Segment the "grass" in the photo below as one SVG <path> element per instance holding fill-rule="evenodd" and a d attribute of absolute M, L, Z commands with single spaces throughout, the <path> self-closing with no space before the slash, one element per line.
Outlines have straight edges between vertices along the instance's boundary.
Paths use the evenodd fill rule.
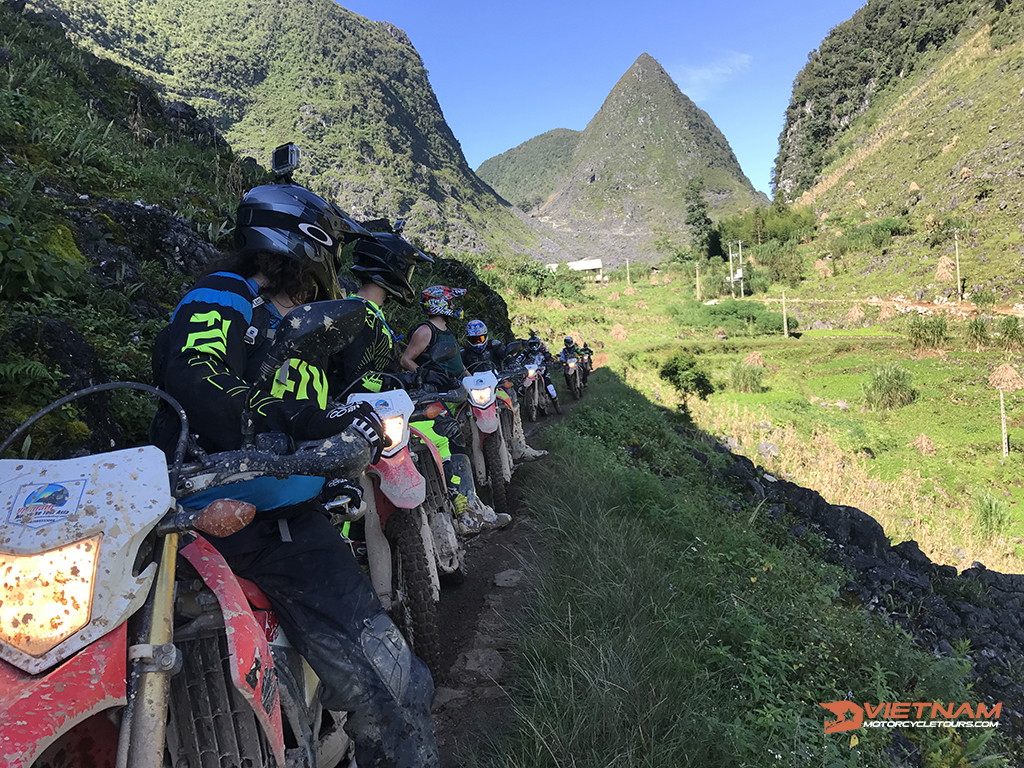
<path fill-rule="evenodd" d="M 796 542 L 787 533 L 792 520 L 774 519 L 723 495 L 706 469 L 691 458 L 691 450 L 709 450 L 704 442 L 692 442 L 686 417 L 672 410 L 656 407 L 608 368 L 595 372 L 585 403 L 563 424 L 543 433 L 549 457 L 524 469 L 544 564 L 534 578 L 537 589 L 520 625 L 520 658 L 512 696 L 516 715 L 507 735 L 464 762 L 477 768 L 561 766 L 813 766 L 887 766 L 891 734 L 865 730 L 854 749 L 848 737 L 823 734 L 821 700 L 948 700 L 969 697 L 963 658 L 938 659 L 916 649 L 905 634 L 841 598 L 846 573 L 820 561 L 821 542 L 812 536 Z M 906 733 L 928 756 L 925 766 L 974 765 L 998 743 L 968 744 L 959 734 Z M 574 494 L 564 493 L 566 477 L 573 479 Z M 646 452 L 635 449 L 640 435 Z"/>
<path fill-rule="evenodd" d="M 1004 353 L 995 340 L 978 352 L 962 321 L 948 324 L 945 349 L 915 353 L 906 335 L 907 317 L 857 329 L 802 331 L 799 339 L 776 336 L 736 336 L 718 340 L 706 330 L 680 327 L 671 309 L 692 294 L 693 276 L 671 271 L 663 274 L 672 282 L 652 285 L 641 275 L 627 296 L 622 282 L 588 289 L 588 299 L 558 306 L 542 301 L 513 302 L 509 310 L 518 329 L 528 324 L 555 339 L 567 332 L 591 342 L 630 384 L 657 404 L 674 409 L 688 406 L 698 424 L 712 433 L 733 436 L 754 461 L 824 494 L 830 501 L 860 507 L 882 521 L 893 541 L 914 538 L 933 559 L 966 568 L 974 559 L 1008 572 L 1024 571 L 1024 484 L 1018 470 L 1024 425 L 1019 393 L 1007 393 L 1011 455 L 1006 461 L 1001 457 L 998 393 L 987 385 L 991 369 L 1007 360 L 1021 369 L 1024 358 L 1019 352 Z M 919 396 L 898 410 L 867 410 L 863 389 L 877 369 L 895 365 L 907 371 Z M 691 355 L 716 389 L 706 402 L 689 399 L 657 373 L 678 354 Z M 767 364 L 760 392 L 736 392 L 730 386 L 730 370 L 752 352 L 759 352 Z M 984 490 L 1007 505 L 1009 521 L 998 530 L 982 531 L 973 524 L 977 494 Z M 782 445 L 779 455 L 771 459 L 759 455 L 755 448 L 765 441 Z M 934 453 L 916 447 L 931 443 Z"/>

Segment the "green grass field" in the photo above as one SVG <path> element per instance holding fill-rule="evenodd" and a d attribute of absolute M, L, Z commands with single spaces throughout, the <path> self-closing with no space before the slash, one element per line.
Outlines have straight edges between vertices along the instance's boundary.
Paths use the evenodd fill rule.
<path fill-rule="evenodd" d="M 966 340 L 963 323 L 949 322 L 949 339 L 940 350 L 915 354 L 904 333 L 907 320 L 901 316 L 865 328 L 799 331 L 799 338 L 784 338 L 779 332 L 761 333 L 771 322 L 752 318 L 765 304 L 751 299 L 738 308 L 705 307 L 692 300 L 693 277 L 672 273 L 656 278 L 589 288 L 586 300 L 570 304 L 541 300 L 515 302 L 509 310 L 518 331 L 535 328 L 557 348 L 566 333 L 600 345 L 604 361 L 623 368 L 625 378 L 656 403 L 679 405 L 679 393 L 656 374 L 662 363 L 681 350 L 693 354 L 717 388 L 706 403 L 690 402 L 695 421 L 708 431 L 740 441 L 739 451 L 805 485 L 841 496 L 829 500 L 859 506 L 880 519 L 893 539 L 916 538 L 935 559 L 965 567 L 978 558 L 991 567 L 1020 572 L 1024 550 L 1024 486 L 1019 470 L 1024 452 L 1024 393 L 1005 393 L 1010 456 L 1002 457 L 999 393 L 987 383 L 992 370 L 1006 361 L 1021 369 L 1024 355 L 1008 355 L 993 345 L 978 353 Z M 877 369 L 893 363 L 908 371 L 917 396 L 913 402 L 894 411 L 866 411 L 863 388 Z M 743 393 L 729 389 L 730 369 L 755 352 L 763 359 L 763 392 Z M 979 497 L 988 493 L 1008 508 L 1009 523 L 996 530 L 980 530 L 974 519 Z M 759 455 L 757 448 L 763 441 L 784 447 L 789 455 Z"/>

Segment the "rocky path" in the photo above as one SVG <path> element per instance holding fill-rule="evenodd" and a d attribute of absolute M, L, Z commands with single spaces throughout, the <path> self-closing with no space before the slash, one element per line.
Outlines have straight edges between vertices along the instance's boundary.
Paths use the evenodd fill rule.
<path fill-rule="evenodd" d="M 513 703 L 507 691 L 517 638 L 516 622 L 528 597 L 532 567 L 540 558 L 530 516 L 523 504 L 525 490 L 518 472 L 512 482 L 512 500 L 516 511 L 512 525 L 504 529 L 487 533 L 471 541 L 467 548 L 467 580 L 459 587 L 446 587 L 442 593 L 440 623 L 443 641 L 442 673 L 436 676 L 436 695 L 433 709 L 437 726 L 442 768 L 455 768 L 464 764 L 460 758 L 507 727 L 513 717 Z M 576 402 L 562 402 L 563 413 L 540 420 L 536 425 L 524 424 L 529 442 L 535 446 L 537 432 L 564 418 L 574 409 Z"/>

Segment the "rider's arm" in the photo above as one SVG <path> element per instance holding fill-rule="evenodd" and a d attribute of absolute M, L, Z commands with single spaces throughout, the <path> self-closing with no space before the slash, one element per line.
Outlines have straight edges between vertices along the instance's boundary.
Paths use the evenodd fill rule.
<path fill-rule="evenodd" d="M 429 327 L 424 324 L 417 328 L 410 338 L 408 345 L 401 358 L 400 364 L 404 369 L 414 371 L 419 367 L 415 360 L 418 357 L 427 349 L 432 335 Z"/>

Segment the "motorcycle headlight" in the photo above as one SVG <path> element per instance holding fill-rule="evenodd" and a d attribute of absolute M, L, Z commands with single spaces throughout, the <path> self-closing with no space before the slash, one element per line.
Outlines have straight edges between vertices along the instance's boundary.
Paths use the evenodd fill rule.
<path fill-rule="evenodd" d="M 479 389 L 472 389 L 470 392 L 475 403 L 480 406 L 486 406 L 491 399 L 492 387 L 486 387 Z"/>
<path fill-rule="evenodd" d="M 33 656 L 41 656 L 87 625 L 90 619 L 96 566 L 102 533 L 92 537 L 45 552 L 27 555 L 0 552 L 0 641 Z"/>
<path fill-rule="evenodd" d="M 383 425 L 386 437 L 390 440 L 391 445 L 383 451 L 383 455 L 388 456 L 392 455 L 402 448 L 407 440 L 405 418 L 402 415 L 383 418 Z"/>
<path fill-rule="evenodd" d="M 534 377 L 537 373 L 538 367 L 536 366 L 527 365 L 526 370 L 529 377 Z"/>
<path fill-rule="evenodd" d="M 572 370 L 576 367 L 576 363 L 577 364 L 575 360 L 571 360 L 569 361 L 568 362 L 568 366 L 570 370 Z"/>

